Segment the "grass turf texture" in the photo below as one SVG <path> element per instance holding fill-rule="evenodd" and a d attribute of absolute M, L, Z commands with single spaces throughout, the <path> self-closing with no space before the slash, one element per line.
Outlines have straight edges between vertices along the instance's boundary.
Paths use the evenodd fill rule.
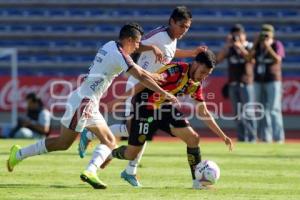
<path fill-rule="evenodd" d="M 0 140 L 0 200 L 13 199 L 56 199 L 132 199 L 211 199 L 215 200 L 254 199 L 277 199 L 300 200 L 300 151 L 299 144 L 236 144 L 234 152 L 229 153 L 223 143 L 208 142 L 202 141 L 201 148 L 203 159 L 214 160 L 221 168 L 221 178 L 212 190 L 190 190 L 192 184 L 186 156 L 186 146 L 180 142 L 157 142 L 149 143 L 140 167 L 138 171 L 144 188 L 140 189 L 133 188 L 120 179 L 120 173 L 126 165 L 127 161 L 114 160 L 105 170 L 100 172 L 100 178 L 109 185 L 107 190 L 94 190 L 88 185 L 80 181 L 79 174 L 84 169 L 90 158 L 92 149 L 89 147 L 87 157 L 81 160 L 77 154 L 77 141 L 67 152 L 57 152 L 46 155 L 33 157 L 23 161 L 15 169 L 13 173 L 6 172 L 6 161 L 11 144 L 19 144 L 23 146 L 33 143 L 33 140 Z"/>

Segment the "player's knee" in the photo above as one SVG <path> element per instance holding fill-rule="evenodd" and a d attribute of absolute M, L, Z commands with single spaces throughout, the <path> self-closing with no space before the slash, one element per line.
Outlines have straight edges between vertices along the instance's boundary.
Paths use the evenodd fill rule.
<path fill-rule="evenodd" d="M 200 137 L 197 133 L 193 133 L 189 139 L 187 143 L 188 146 L 198 146 L 200 142 Z"/>
<path fill-rule="evenodd" d="M 110 138 L 106 138 L 103 142 L 102 140 L 102 144 L 108 145 L 107 146 L 111 149 L 115 149 L 117 146 L 116 141 L 114 137 Z"/>
<path fill-rule="evenodd" d="M 72 142 L 67 141 L 63 143 L 62 146 L 63 150 L 68 150 L 72 144 L 74 142 Z"/>
<path fill-rule="evenodd" d="M 68 150 L 71 145 L 70 143 L 66 142 L 61 142 L 59 145 L 58 150 Z"/>

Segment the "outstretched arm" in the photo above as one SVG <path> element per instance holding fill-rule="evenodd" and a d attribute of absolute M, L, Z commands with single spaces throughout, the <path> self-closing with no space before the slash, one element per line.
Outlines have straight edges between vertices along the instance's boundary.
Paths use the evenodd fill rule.
<path fill-rule="evenodd" d="M 165 98 L 171 101 L 172 103 L 179 104 L 179 102 L 175 96 L 163 90 L 155 81 L 152 77 L 150 73 L 146 71 L 137 65 L 135 64 L 133 64 L 133 65 L 128 72 L 130 74 L 140 81 L 143 85 L 153 91 L 158 93 L 162 95 L 162 98 Z"/>
<path fill-rule="evenodd" d="M 154 54 L 156 58 L 155 64 L 157 62 L 160 62 L 160 64 L 163 60 L 163 56 L 164 56 L 162 51 L 155 45 L 146 45 L 141 43 L 138 50 L 136 51 L 139 53 L 143 52 L 144 51 L 153 51 Z"/>
<path fill-rule="evenodd" d="M 206 106 L 205 102 L 198 102 L 196 106 L 197 112 L 201 117 L 205 124 L 216 134 L 223 140 L 228 147 L 231 152 L 233 148 L 233 144 L 231 140 L 220 128 L 217 124 L 212 116 L 208 110 Z"/>
<path fill-rule="evenodd" d="M 177 58 L 185 58 L 192 57 L 192 58 L 197 56 L 198 54 L 207 50 L 208 49 L 207 46 L 200 46 L 198 47 L 194 48 L 196 49 L 188 50 L 178 49 L 178 48 L 176 49 L 175 56 Z"/>

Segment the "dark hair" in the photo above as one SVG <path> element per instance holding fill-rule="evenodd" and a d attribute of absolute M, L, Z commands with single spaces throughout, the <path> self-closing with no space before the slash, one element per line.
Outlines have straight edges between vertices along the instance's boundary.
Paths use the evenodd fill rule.
<path fill-rule="evenodd" d="M 232 33 L 237 32 L 245 32 L 245 31 L 244 27 L 240 24 L 236 24 L 231 28 L 230 32 Z"/>
<path fill-rule="evenodd" d="M 31 100 L 35 102 L 36 102 L 38 98 L 35 93 L 31 92 L 33 93 L 29 93 L 27 94 L 25 99 L 27 100 Z"/>
<path fill-rule="evenodd" d="M 127 24 L 122 27 L 119 34 L 119 38 L 120 40 L 131 37 L 132 38 L 137 38 L 139 34 L 140 35 L 142 36 L 144 33 L 143 29 L 138 23 L 132 22 Z"/>
<path fill-rule="evenodd" d="M 214 53 L 210 50 L 206 50 L 205 52 L 202 52 L 198 54 L 195 58 L 195 62 L 196 61 L 200 63 L 205 64 L 207 68 L 214 68 L 216 65 L 216 57 Z"/>
<path fill-rule="evenodd" d="M 32 93 L 28 93 L 25 98 L 26 100 L 30 100 L 35 103 L 38 103 L 41 108 L 43 105 L 43 103 L 41 99 L 37 97 L 35 93 L 31 92 Z"/>
<path fill-rule="evenodd" d="M 192 15 L 188 8 L 184 6 L 179 6 L 175 8 L 172 13 L 170 17 L 169 22 L 170 24 L 170 19 L 172 19 L 176 22 L 178 21 L 192 19 Z"/>

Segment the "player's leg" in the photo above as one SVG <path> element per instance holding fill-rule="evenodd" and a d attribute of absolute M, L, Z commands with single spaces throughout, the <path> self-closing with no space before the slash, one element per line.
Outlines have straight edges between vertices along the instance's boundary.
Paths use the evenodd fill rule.
<path fill-rule="evenodd" d="M 172 134 L 179 138 L 187 144 L 187 154 L 188 160 L 191 170 L 191 174 L 194 180 L 195 178 L 194 173 L 194 169 L 197 164 L 201 161 L 201 157 L 199 145 L 199 140 L 200 142 L 199 136 L 189 125 L 188 127 L 182 128 L 175 128 L 171 129 Z"/>
<path fill-rule="evenodd" d="M 85 128 L 81 134 L 80 135 L 80 139 L 78 147 L 78 153 L 81 158 L 84 158 L 85 154 L 85 153 L 90 142 L 91 141 L 97 138 L 92 132 Z M 128 137 L 128 132 L 125 124 L 116 124 L 109 126 L 109 127 L 111 131 L 115 137 Z"/>
<path fill-rule="evenodd" d="M 188 161 L 190 168 L 193 181 L 193 188 L 196 189 L 201 189 L 201 187 L 200 182 L 195 180 L 195 168 L 198 163 L 201 162 L 201 154 L 199 146 L 200 137 L 199 136 L 189 125 L 188 127 L 182 128 L 175 128 L 171 129 L 172 134 L 179 138 L 187 144 L 187 155 Z"/>
<path fill-rule="evenodd" d="M 89 144 L 92 140 L 97 138 L 94 134 L 86 129 L 84 129 L 82 133 L 80 135 L 80 141 L 78 147 L 78 153 L 81 158 L 85 157 L 85 153 Z M 116 137 L 128 137 L 128 133 L 125 122 L 120 124 L 114 124 L 109 127 L 111 131 L 114 135 Z M 127 98 L 125 106 L 126 106 L 125 112 L 125 116 L 130 116 L 131 104 L 131 98 Z M 129 87 L 128 85 L 125 87 Z M 129 85 L 131 85 L 130 83 Z"/>
<path fill-rule="evenodd" d="M 97 174 L 97 170 L 105 161 L 111 153 L 113 148 L 114 149 L 116 145 L 115 140 L 115 138 L 111 132 L 105 121 L 101 122 L 87 127 L 89 131 L 90 131 L 96 135 L 99 140 L 100 140 L 101 144 L 97 145 L 93 153 L 92 158 L 84 171 L 81 173 L 80 178 L 85 182 L 89 183 L 93 188 L 98 189 L 105 189 L 107 186 L 98 178 Z"/>
<path fill-rule="evenodd" d="M 129 145 L 127 146 L 121 146 L 118 148 L 113 150 L 112 155 L 115 158 L 127 160 L 132 160 L 136 158 L 142 150 L 144 146 L 143 145 L 139 146 Z M 142 187 L 142 186 L 136 176 L 136 174 L 130 174 L 125 170 L 123 170 L 121 174 L 121 178 L 128 182 L 128 183 L 134 187 Z"/>
<path fill-rule="evenodd" d="M 133 186 L 136 187 L 140 187 L 141 185 L 136 177 L 137 167 L 139 161 L 142 155 L 143 151 L 145 147 L 144 145 L 147 138 L 152 136 L 150 135 L 155 132 L 157 128 L 157 124 L 153 119 L 153 111 L 141 108 L 137 112 L 133 112 L 133 116 L 131 120 L 127 122 L 127 126 L 130 131 L 128 142 L 129 145 L 127 149 L 123 146 L 113 150 L 113 156 L 122 159 L 128 159 L 135 164 L 127 172 L 128 166 L 121 174 L 121 178 L 122 178 Z M 151 118 L 153 120 L 148 120 Z M 137 159 L 134 161 L 132 160 Z"/>
<path fill-rule="evenodd" d="M 129 175 L 133 175 L 134 177 L 137 173 L 137 169 L 143 155 L 147 145 L 147 142 L 145 142 L 137 156 L 132 160 L 129 161 L 127 166 L 125 170 L 124 171 Z"/>
<path fill-rule="evenodd" d="M 68 149 L 76 138 L 77 134 L 78 133 L 61 125 L 61 133 L 59 136 L 51 138 L 44 138 L 33 144 L 23 148 L 17 145 L 15 145 L 11 148 L 9 158 L 7 162 L 7 167 L 9 172 L 13 171 L 14 166 L 15 166 L 22 160 L 28 157 L 33 157 L 31 156 L 39 155 L 54 151 L 64 150 Z"/>

